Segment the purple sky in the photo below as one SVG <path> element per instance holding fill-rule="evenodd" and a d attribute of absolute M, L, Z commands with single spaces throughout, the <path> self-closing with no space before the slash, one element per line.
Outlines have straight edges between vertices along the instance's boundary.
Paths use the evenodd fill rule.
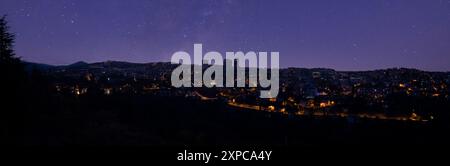
<path fill-rule="evenodd" d="M 450 71 L 450 0 L 263 0 L 104 0 L 0 0 L 0 14 L 7 14 L 13 32 L 17 34 L 16 51 L 24 60 L 52 64 L 68 64 L 78 61 L 95 62 L 109 60 L 137 62 L 169 61 L 172 54 L 177 51 L 192 51 L 194 43 L 203 43 L 204 51 L 218 51 L 224 54 L 225 51 L 280 51 L 280 66 L 285 67 L 323 67 L 341 70 L 366 70 L 396 67 L 405 67 L 436 71 Z"/>

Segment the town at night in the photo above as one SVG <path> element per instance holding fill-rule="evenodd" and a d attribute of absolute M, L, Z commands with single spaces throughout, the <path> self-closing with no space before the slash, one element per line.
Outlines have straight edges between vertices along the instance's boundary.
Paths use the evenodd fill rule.
<path fill-rule="evenodd" d="M 88 159 L 115 162 L 122 159 L 128 162 L 175 162 L 179 164 L 230 164 L 243 161 L 248 164 L 292 162 L 299 164 L 306 160 L 351 162 L 357 160 L 385 162 L 390 159 L 402 162 L 442 155 L 450 143 L 450 0 L 317 0 L 284 0 L 280 1 L 266 0 L 98 0 L 0 0 L 0 92 L 2 103 L 0 114 L 0 149 L 15 157 L 50 161 Z"/>

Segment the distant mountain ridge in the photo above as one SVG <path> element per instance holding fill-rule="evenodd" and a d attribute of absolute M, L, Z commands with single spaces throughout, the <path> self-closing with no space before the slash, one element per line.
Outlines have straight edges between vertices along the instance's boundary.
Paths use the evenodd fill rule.
<path fill-rule="evenodd" d="M 163 66 L 172 67 L 176 66 L 178 65 L 173 65 L 169 62 L 158 62 L 142 63 L 138 63 L 119 61 L 106 61 L 102 62 L 88 63 L 83 61 L 79 61 L 68 65 L 50 65 L 41 63 L 27 62 L 23 62 L 26 70 L 29 71 L 35 69 L 43 71 L 46 71 L 54 69 L 93 69 L 104 68 L 127 69 L 136 68 L 151 67 Z M 442 73 L 450 73 L 450 72 L 437 72 L 425 71 L 417 69 L 411 68 L 396 68 L 378 69 L 374 70 L 352 71 L 336 71 L 335 69 L 325 68 L 310 68 L 292 67 L 279 69 L 281 70 L 304 69 L 314 71 L 323 71 L 332 72 L 330 71 L 339 72 L 375 72 L 393 70 L 408 70 L 418 72 Z"/>
<path fill-rule="evenodd" d="M 80 67 L 87 66 L 90 64 L 83 61 L 79 61 L 72 64 L 66 66 L 69 67 Z"/>

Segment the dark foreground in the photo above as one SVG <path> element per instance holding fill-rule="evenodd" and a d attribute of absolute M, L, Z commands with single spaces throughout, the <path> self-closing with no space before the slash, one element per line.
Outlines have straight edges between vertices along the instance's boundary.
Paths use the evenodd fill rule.
<path fill-rule="evenodd" d="M 295 117 L 274 113 L 258 112 L 231 108 L 220 102 L 210 101 L 202 101 L 173 97 L 133 96 L 80 96 L 78 97 L 54 97 L 49 100 L 45 99 L 37 105 L 27 106 L 20 119 L 18 119 L 13 141 L 15 146 L 48 146 L 52 147 L 83 146 L 182 146 L 186 145 L 207 147 L 212 146 L 230 145 L 295 146 L 308 147 L 372 145 L 394 146 L 427 145 L 443 145 L 449 143 L 449 127 L 444 122 L 434 121 L 425 123 L 421 122 L 378 120 L 370 120 L 354 118 L 329 118 Z"/>
<path fill-rule="evenodd" d="M 311 161 L 320 163 L 333 161 L 352 161 L 360 159 L 373 162 L 394 159 L 403 163 L 415 158 L 423 158 L 429 155 L 439 154 L 439 149 L 447 146 L 449 138 L 449 129 L 445 122 L 433 121 L 428 123 L 405 121 L 386 121 L 349 118 L 330 118 L 292 117 L 282 114 L 233 109 L 220 102 L 171 97 L 137 96 L 111 96 L 89 96 L 36 98 L 34 105 L 25 105 L 22 113 L 16 115 L 15 127 L 7 143 L 10 148 L 5 148 L 9 155 L 37 161 L 52 161 L 56 163 L 71 161 L 87 161 L 93 159 L 99 163 L 120 161 L 128 164 L 133 163 L 176 162 L 176 154 L 185 150 L 200 152 L 211 152 L 220 154 L 224 150 L 273 150 L 273 159 L 268 162 L 277 163 L 283 161 L 296 162 Z M 215 160 L 212 164 L 222 162 Z M 197 164 L 202 162 L 187 162 Z"/>

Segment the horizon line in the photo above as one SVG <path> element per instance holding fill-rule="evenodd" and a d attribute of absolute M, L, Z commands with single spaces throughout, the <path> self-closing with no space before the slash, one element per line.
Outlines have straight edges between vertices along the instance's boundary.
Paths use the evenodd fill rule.
<path fill-rule="evenodd" d="M 444 71 L 446 70 L 438 70 L 440 71 L 432 70 L 427 70 L 411 67 L 394 67 L 380 68 L 374 69 L 354 70 L 340 70 L 328 67 L 310 67 L 290 66 L 281 67 L 278 69 L 287 69 L 291 68 L 306 69 L 330 69 L 339 72 L 367 72 L 380 70 L 399 69 L 404 69 L 417 70 L 425 72 L 435 72 L 450 73 L 450 70 Z M 117 60 L 109 60 L 101 61 L 89 62 L 81 60 L 80 61 L 76 61 L 72 63 L 62 64 L 51 64 L 43 62 L 30 61 L 22 59 L 21 60 L 22 62 L 29 63 L 39 64 L 53 66 L 68 66 L 77 63 L 83 62 L 89 64 L 99 63 L 110 62 L 120 62 L 129 63 L 140 64 L 161 63 L 170 63 L 172 62 L 164 61 L 158 61 L 138 62 L 127 61 Z"/>

